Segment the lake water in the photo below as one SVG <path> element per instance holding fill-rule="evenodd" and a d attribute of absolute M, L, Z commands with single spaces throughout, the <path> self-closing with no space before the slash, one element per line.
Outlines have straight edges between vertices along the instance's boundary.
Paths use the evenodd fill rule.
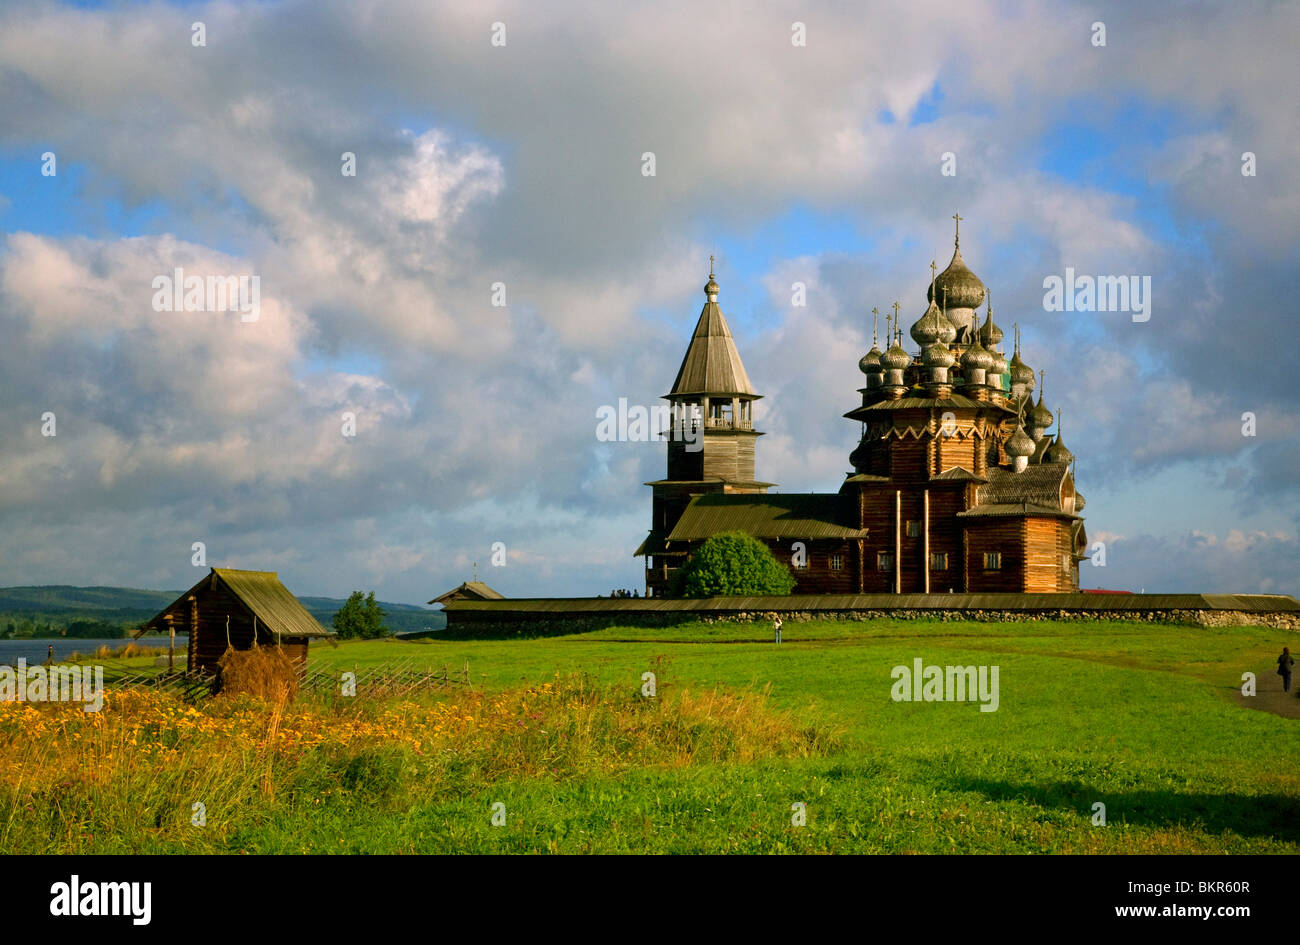
<path fill-rule="evenodd" d="M 16 666 L 19 658 L 25 659 L 29 665 L 39 665 L 48 658 L 49 648 L 53 644 L 56 662 L 67 659 L 74 652 L 89 656 L 101 646 L 106 645 L 115 650 L 132 641 L 120 639 L 80 639 L 54 638 L 50 639 L 32 639 L 0 640 L 0 665 Z M 156 649 L 165 656 L 169 643 L 168 637 L 148 636 L 134 642 L 138 645 Z M 187 645 L 187 635 L 177 633 L 176 638 L 176 649 L 178 658 L 184 659 Z"/>

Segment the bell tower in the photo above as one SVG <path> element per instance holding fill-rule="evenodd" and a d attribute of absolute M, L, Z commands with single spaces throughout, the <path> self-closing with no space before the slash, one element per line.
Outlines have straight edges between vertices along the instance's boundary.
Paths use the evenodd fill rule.
<path fill-rule="evenodd" d="M 755 394 L 718 301 L 719 290 L 710 256 L 709 280 L 704 289 L 706 300 L 672 388 L 664 397 L 669 401 L 670 430 L 664 432 L 668 439 L 666 479 L 646 483 L 653 488 L 653 516 L 650 534 L 637 553 L 647 556 L 647 594 L 657 596 L 663 591 L 684 552 L 671 549 L 666 541 L 692 497 L 708 493 L 762 493 L 775 484 L 755 480 L 755 442 L 762 434 L 754 429 L 753 404 L 761 395 Z"/>

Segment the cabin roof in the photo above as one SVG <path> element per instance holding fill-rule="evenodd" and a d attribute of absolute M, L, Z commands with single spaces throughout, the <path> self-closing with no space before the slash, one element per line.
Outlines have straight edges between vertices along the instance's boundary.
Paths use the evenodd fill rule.
<path fill-rule="evenodd" d="M 471 600 L 502 600 L 506 597 L 481 581 L 468 581 L 429 601 L 429 604 L 441 603 L 445 604 L 450 601 L 470 599 Z"/>
<path fill-rule="evenodd" d="M 225 568 L 211 568 L 210 573 L 148 622 L 146 626 L 162 626 L 165 622 L 163 618 L 174 609 L 183 607 L 191 596 L 211 588 L 212 582 L 219 581 L 237 597 L 270 633 L 285 638 L 307 638 L 333 636 L 336 632 L 322 626 L 280 581 L 277 572 L 253 571 Z"/>
<path fill-rule="evenodd" d="M 821 539 L 826 538 L 866 538 L 867 530 L 843 524 L 845 505 L 841 495 L 833 493 L 786 493 L 782 494 L 708 494 L 694 497 L 667 538 L 668 542 L 702 540 L 722 532 L 738 530 L 759 538 Z"/>

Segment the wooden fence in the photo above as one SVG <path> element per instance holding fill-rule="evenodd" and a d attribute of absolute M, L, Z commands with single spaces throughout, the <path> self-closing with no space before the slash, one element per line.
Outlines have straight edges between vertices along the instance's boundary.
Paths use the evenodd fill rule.
<path fill-rule="evenodd" d="M 415 657 L 362 667 L 354 665 L 352 669 L 309 669 L 300 680 L 300 691 L 343 693 L 345 685 L 359 697 L 390 697 L 406 695 L 413 692 L 443 689 L 457 685 L 470 687 L 469 665 L 467 660 L 459 670 L 453 670 L 446 665 L 434 669 Z M 344 680 L 344 673 L 352 673 L 351 680 Z"/>
<path fill-rule="evenodd" d="M 323 695 L 332 692 L 337 695 L 347 691 L 360 698 L 380 698 L 397 697 L 420 691 L 435 691 L 457 686 L 471 686 L 468 660 L 457 670 L 445 665 L 435 668 L 413 657 L 361 667 L 324 669 L 301 667 L 299 677 L 299 692 Z M 176 672 L 136 671 L 113 675 L 108 686 L 121 689 L 150 689 L 169 692 L 192 704 L 213 695 L 217 676 L 212 674 Z M 352 674 L 350 681 L 343 678 L 347 672 Z"/>

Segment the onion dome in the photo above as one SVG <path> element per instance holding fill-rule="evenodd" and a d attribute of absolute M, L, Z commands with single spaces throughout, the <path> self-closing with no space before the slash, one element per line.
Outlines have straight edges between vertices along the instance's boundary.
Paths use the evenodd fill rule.
<path fill-rule="evenodd" d="M 1027 458 L 1033 454 L 1036 448 L 1036 444 L 1025 432 L 1022 425 L 1018 424 L 1016 430 L 1007 441 L 1004 448 L 1008 456 L 1013 458 L 1020 457 Z"/>
<path fill-rule="evenodd" d="M 849 460 L 854 469 L 860 471 L 866 467 L 870 460 L 871 448 L 865 436 L 856 448 L 850 453 Z"/>
<path fill-rule="evenodd" d="M 905 370 L 911 363 L 911 357 L 901 346 L 897 338 L 894 343 L 881 357 L 881 364 L 885 370 Z"/>
<path fill-rule="evenodd" d="M 859 368 L 862 373 L 867 375 L 884 371 L 881 360 L 882 354 L 877 345 L 873 344 L 872 349 L 860 359 Z"/>
<path fill-rule="evenodd" d="M 991 293 L 985 322 L 979 332 L 980 342 L 987 348 L 992 348 L 1001 342 L 1004 336 L 1002 330 L 992 321 Z"/>
<path fill-rule="evenodd" d="M 945 343 L 935 341 L 924 348 L 921 357 L 922 363 L 927 368 L 949 368 L 955 364 L 956 359 Z"/>
<path fill-rule="evenodd" d="M 1061 433 L 1061 426 L 1058 419 L 1056 439 L 1045 449 L 1042 461 L 1048 463 L 1069 463 L 1074 459 L 1074 455 L 1064 444 Z"/>
<path fill-rule="evenodd" d="M 1040 391 L 1039 401 L 1031 408 L 1029 413 L 1030 421 L 1032 426 L 1041 428 L 1045 430 L 1053 424 L 1055 419 L 1051 411 L 1044 406 L 1042 392 Z"/>
<path fill-rule="evenodd" d="M 1013 385 L 1021 386 L 1027 391 L 1032 391 L 1035 385 L 1035 372 L 1020 358 L 1020 354 L 1017 349 L 1009 363 L 1009 367 Z"/>
<path fill-rule="evenodd" d="M 1008 363 L 1005 357 L 1001 354 L 995 351 L 989 351 L 994 361 L 988 372 L 999 376 L 1008 373 Z"/>
<path fill-rule="evenodd" d="M 936 278 L 927 294 L 929 301 L 934 302 L 938 299 L 946 299 L 946 304 L 949 309 L 976 309 L 985 301 L 986 291 L 984 284 L 964 263 L 959 247 L 956 247 L 950 265 Z"/>
<path fill-rule="evenodd" d="M 1083 512 L 1086 502 L 1082 494 L 1081 494 L 1076 491 L 1075 496 L 1075 513 Z"/>
<path fill-rule="evenodd" d="M 946 345 L 951 343 L 956 337 L 956 329 L 952 324 L 941 312 L 935 303 L 931 302 L 923 315 L 910 329 L 911 337 L 923 348 L 936 342 L 941 342 Z"/>
<path fill-rule="evenodd" d="M 1044 453 L 1043 461 L 1047 463 L 1068 463 L 1072 461 L 1074 457 L 1072 452 L 1065 446 L 1058 431 L 1058 433 L 1053 442 L 1049 445 Z"/>
<path fill-rule="evenodd" d="M 957 336 L 957 329 L 940 309 L 934 300 L 935 264 L 931 262 L 932 278 L 929 304 L 923 315 L 910 329 L 911 338 L 923 349 L 937 342 L 941 342 L 945 345 L 951 344 Z"/>
<path fill-rule="evenodd" d="M 1018 325 L 1015 325 L 1015 338 L 1013 356 L 1009 364 L 1009 369 L 1013 389 L 1018 389 L 1027 399 L 1029 392 L 1035 388 L 1035 377 L 1034 372 L 1020 357 L 1020 335 Z"/>
<path fill-rule="evenodd" d="M 992 366 L 994 359 L 990 353 L 982 347 L 977 337 L 961 356 L 961 366 L 967 370 L 982 370 L 987 372 Z"/>

